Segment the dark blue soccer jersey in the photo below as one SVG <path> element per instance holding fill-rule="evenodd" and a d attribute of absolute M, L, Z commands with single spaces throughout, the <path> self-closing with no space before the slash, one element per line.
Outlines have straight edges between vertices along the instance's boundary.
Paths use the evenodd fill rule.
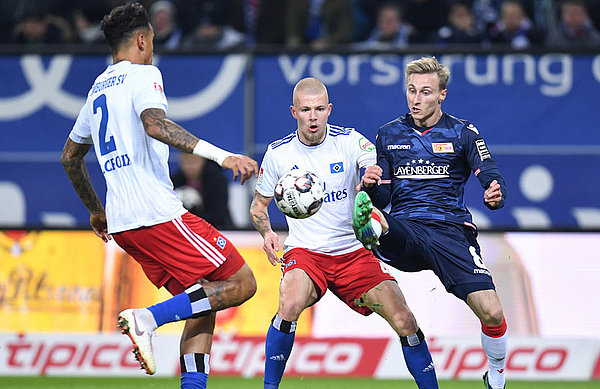
<path fill-rule="evenodd" d="M 381 185 L 366 189 L 377 207 L 383 208 L 391 201 L 390 214 L 395 217 L 440 220 L 462 223 L 472 223 L 472 218 L 464 202 L 464 187 L 471 174 L 475 174 L 486 189 L 494 178 L 500 183 L 503 196 L 501 207 L 506 197 L 505 184 L 492 157 L 476 127 L 469 122 L 444 113 L 436 125 L 428 129 L 419 128 L 414 124 L 412 117 L 408 114 L 382 126 L 378 132 L 376 144 L 378 165 L 383 169 Z"/>

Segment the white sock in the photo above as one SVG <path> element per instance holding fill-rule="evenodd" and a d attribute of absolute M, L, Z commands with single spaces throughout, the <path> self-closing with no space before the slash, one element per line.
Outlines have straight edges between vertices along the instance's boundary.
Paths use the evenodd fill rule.
<path fill-rule="evenodd" d="M 489 369 L 488 378 L 491 388 L 496 389 L 503 389 L 505 385 L 505 375 L 504 371 L 506 362 L 507 348 L 507 333 L 499 337 L 492 337 L 485 335 L 482 331 L 481 336 L 481 344 L 488 358 L 490 368 Z"/>
<path fill-rule="evenodd" d="M 371 221 L 372 227 L 374 231 L 378 238 L 382 235 L 382 228 L 381 224 L 377 219 L 373 218 L 371 218 Z"/>
<path fill-rule="evenodd" d="M 147 329 L 151 331 L 155 331 L 158 327 L 155 319 L 151 311 L 146 308 L 141 308 L 143 309 L 136 309 L 136 314 L 143 322 Z"/>

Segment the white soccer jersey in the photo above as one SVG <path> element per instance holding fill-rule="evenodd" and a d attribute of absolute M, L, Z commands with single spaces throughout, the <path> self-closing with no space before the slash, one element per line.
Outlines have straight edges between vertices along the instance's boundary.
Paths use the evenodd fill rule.
<path fill-rule="evenodd" d="M 289 229 L 289 234 L 285 241 L 284 252 L 294 248 L 304 248 L 316 252 L 335 255 L 347 253 L 359 249 L 362 245 L 355 237 L 352 226 L 352 216 L 356 192 L 355 188 L 360 181 L 360 168 L 376 164 L 376 155 L 374 145 L 354 129 L 327 125 L 327 133 L 323 142 L 315 146 L 307 146 L 299 141 L 297 131 L 281 139 L 270 144 L 263 159 L 256 187 L 257 192 L 266 197 L 273 197 L 276 184 L 279 178 L 287 172 L 296 168 L 307 170 L 317 175 L 324 187 L 324 202 L 320 210 L 314 215 L 305 219 L 295 219 L 286 217 Z"/>
<path fill-rule="evenodd" d="M 100 167 L 107 183 L 106 210 L 109 234 L 146 226 L 150 226 L 171 220 L 185 213 L 182 203 L 174 192 L 168 169 L 169 146 L 147 135 L 139 115 L 147 108 L 158 108 L 167 111 L 167 101 L 163 91 L 163 84 L 161 72 L 155 66 L 134 64 L 128 61 L 121 61 L 108 67 L 95 81 L 81 110 L 69 137 L 76 143 L 93 143 Z"/>

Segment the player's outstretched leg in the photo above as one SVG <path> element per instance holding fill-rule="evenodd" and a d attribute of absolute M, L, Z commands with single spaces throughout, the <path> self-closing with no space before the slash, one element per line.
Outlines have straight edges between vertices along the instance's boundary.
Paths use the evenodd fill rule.
<path fill-rule="evenodd" d="M 145 370 L 147 374 L 154 374 L 156 370 L 156 365 L 153 353 L 152 339 L 156 328 L 156 323 L 151 312 L 146 309 L 128 309 L 119 313 L 118 320 L 118 327 L 122 328 L 122 333 L 128 335 L 133 344 L 133 351 L 135 358 L 139 361 L 141 368 Z"/>
<path fill-rule="evenodd" d="M 372 219 L 372 212 L 373 208 L 371 200 L 367 193 L 361 190 L 356 196 L 355 201 L 353 215 L 353 227 L 356 237 L 363 245 L 367 250 L 375 250 L 379 245 L 378 236 L 373 227 Z"/>
<path fill-rule="evenodd" d="M 120 313 L 118 317 L 118 327 L 122 328 L 122 333 L 128 335 L 133 344 L 133 351 L 142 368 L 149 374 L 155 374 L 156 366 L 152 346 L 152 338 L 157 327 L 169 322 L 199 317 L 211 313 L 211 306 L 203 287 L 199 284 L 194 284 L 183 292 L 165 301 L 149 307 L 140 309 L 128 309 Z"/>

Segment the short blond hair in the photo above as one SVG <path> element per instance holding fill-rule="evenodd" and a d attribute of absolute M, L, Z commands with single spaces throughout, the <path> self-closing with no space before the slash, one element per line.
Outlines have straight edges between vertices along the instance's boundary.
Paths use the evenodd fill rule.
<path fill-rule="evenodd" d="M 405 76 L 407 83 L 412 74 L 420 74 L 435 73 L 438 75 L 440 91 L 446 89 L 450 76 L 450 72 L 449 68 L 445 65 L 439 63 L 435 57 L 423 57 L 417 60 L 414 60 L 407 64 L 405 70 Z"/>
<path fill-rule="evenodd" d="M 317 95 L 324 94 L 329 102 L 327 89 L 321 81 L 316 78 L 312 77 L 308 77 L 299 81 L 295 86 L 293 92 L 293 105 L 296 105 L 297 95 L 301 93 L 309 95 Z"/>

